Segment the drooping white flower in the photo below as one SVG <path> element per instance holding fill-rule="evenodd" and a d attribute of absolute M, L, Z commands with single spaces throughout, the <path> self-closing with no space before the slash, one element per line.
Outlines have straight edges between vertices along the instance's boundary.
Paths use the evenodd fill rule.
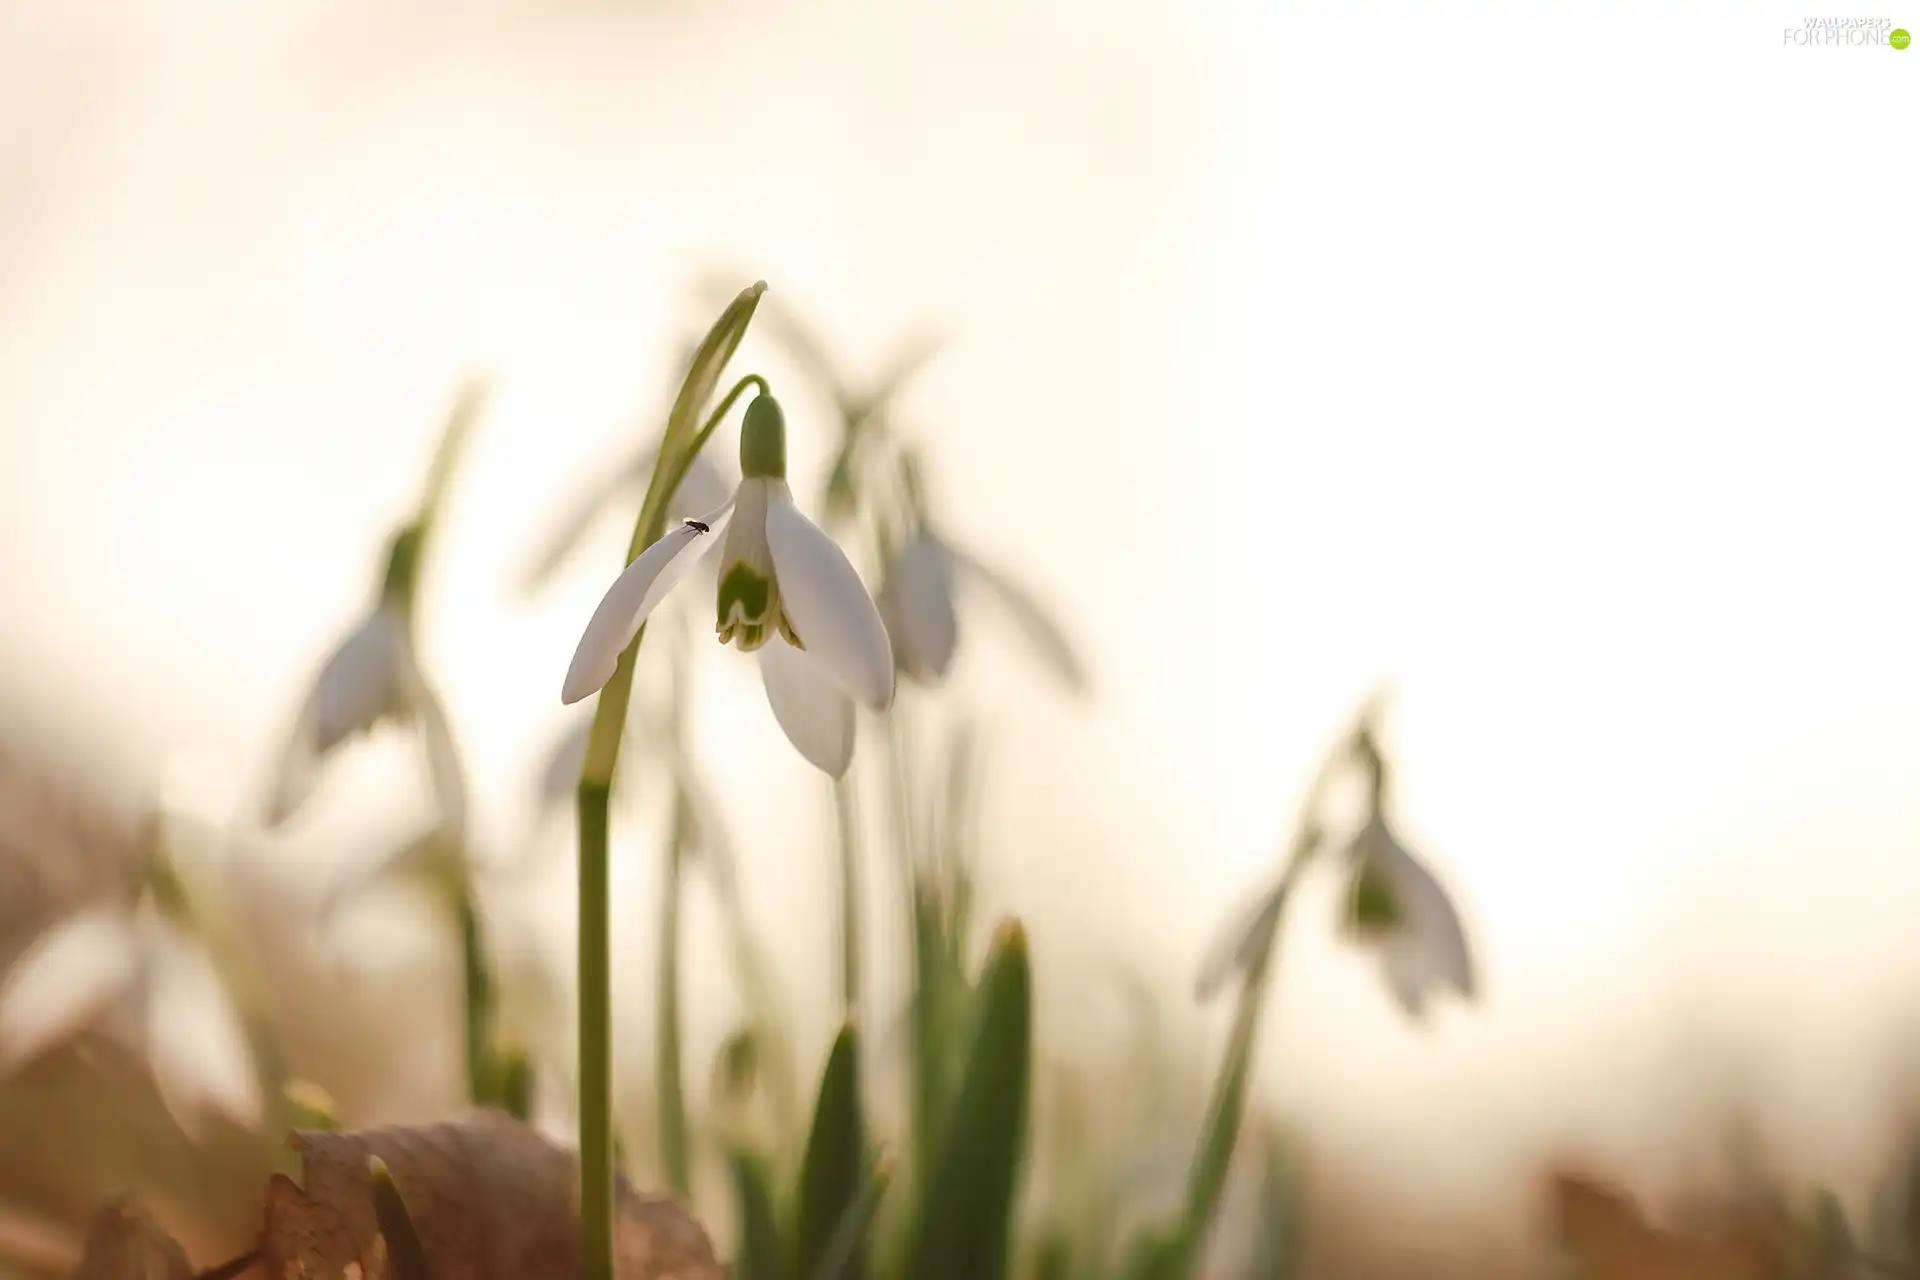
<path fill-rule="evenodd" d="M 1399 842 L 1380 813 L 1375 811 L 1347 848 L 1350 879 L 1343 912 L 1346 930 L 1378 948 L 1384 978 L 1394 998 L 1410 1016 L 1420 1017 L 1433 994 L 1450 989 L 1470 1001 L 1478 992 L 1474 966 L 1465 930 L 1453 901 L 1432 873 Z"/>
<path fill-rule="evenodd" d="M 807 760 L 834 777 L 843 774 L 851 761 L 854 701 L 878 710 L 890 705 L 894 687 L 893 651 L 880 615 L 858 574 L 839 547 L 795 506 L 785 478 L 784 424 L 777 402 L 762 394 L 749 405 L 741 434 L 742 479 L 730 500 L 703 518 L 684 521 L 642 552 L 614 582 L 587 623 L 562 686 L 562 703 L 575 703 L 599 689 L 612 677 L 619 657 L 649 615 L 690 570 L 703 548 L 721 541 L 715 620 L 719 640 L 758 654 L 769 703 L 784 732 Z"/>
<path fill-rule="evenodd" d="M 446 713 L 420 666 L 414 650 L 410 617 L 424 529 L 417 521 L 402 528 L 394 538 L 378 603 L 329 655 L 302 704 L 275 774 L 264 817 L 269 828 L 284 824 L 311 796 L 327 758 L 349 741 L 389 721 L 418 729 L 444 831 L 457 838 L 464 830 L 467 805 L 465 778 Z"/>
<path fill-rule="evenodd" d="M 963 583 L 975 586 L 998 603 L 1048 669 L 1068 688 L 1081 692 L 1088 685 L 1085 669 L 1064 631 L 1028 590 L 1011 577 L 923 526 L 899 548 L 887 570 L 878 601 L 901 673 L 924 684 L 943 679 L 955 655 L 959 637 L 958 590 Z"/>
<path fill-rule="evenodd" d="M 197 1133 L 201 1117 L 214 1112 L 249 1125 L 260 1115 L 260 1096 L 243 1030 L 207 950 L 164 916 L 149 900 L 135 907 L 103 906 L 79 910 L 50 928 L 18 961 L 0 985 L 0 1079 L 101 1022 L 117 1007 L 132 1008 L 153 1077 L 171 1114 L 187 1133 Z"/>
<path fill-rule="evenodd" d="M 324 760 L 351 737 L 368 732 L 387 719 L 402 723 L 412 718 L 424 683 L 408 640 L 406 623 L 397 606 L 383 601 L 331 652 L 303 703 L 283 755 L 267 809 L 266 820 L 271 827 L 284 823 L 311 796 Z"/>

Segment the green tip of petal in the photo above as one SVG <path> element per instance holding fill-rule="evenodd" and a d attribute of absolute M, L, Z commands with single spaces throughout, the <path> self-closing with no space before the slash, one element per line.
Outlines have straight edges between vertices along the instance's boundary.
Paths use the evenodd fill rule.
<path fill-rule="evenodd" d="M 759 395 L 748 405 L 740 436 L 740 454 L 743 477 L 785 480 L 786 462 L 784 416 L 776 400 L 769 395 Z"/>

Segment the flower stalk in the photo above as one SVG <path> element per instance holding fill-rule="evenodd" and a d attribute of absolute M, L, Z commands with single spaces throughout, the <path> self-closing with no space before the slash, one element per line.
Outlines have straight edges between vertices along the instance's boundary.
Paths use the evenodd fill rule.
<path fill-rule="evenodd" d="M 635 658 L 644 634 L 643 625 L 624 649 L 596 707 L 577 793 L 579 844 L 578 891 L 578 1031 L 582 1263 L 584 1280 L 613 1280 L 613 1150 L 611 1058 L 609 815 L 611 794 L 631 693 Z M 765 382 L 753 377 L 738 383 L 706 422 L 697 428 L 700 414 L 744 334 L 766 285 L 761 281 L 741 292 L 721 315 L 697 349 L 670 414 L 657 461 L 626 556 L 629 563 L 664 533 L 668 503 L 700 448 L 746 385 Z"/>

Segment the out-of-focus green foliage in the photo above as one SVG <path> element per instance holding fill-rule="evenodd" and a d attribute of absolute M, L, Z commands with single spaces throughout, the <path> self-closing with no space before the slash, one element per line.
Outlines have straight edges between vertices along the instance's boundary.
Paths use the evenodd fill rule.
<path fill-rule="evenodd" d="M 836 1037 L 826 1063 L 801 1169 L 796 1222 L 796 1275 L 811 1276 L 820 1271 L 842 1222 L 851 1214 L 860 1197 L 866 1162 L 866 1140 L 860 1091 L 859 1037 L 856 1028 L 848 1023 Z M 839 1273 L 853 1280 L 865 1276 L 864 1249 L 857 1238 L 849 1247 Z"/>

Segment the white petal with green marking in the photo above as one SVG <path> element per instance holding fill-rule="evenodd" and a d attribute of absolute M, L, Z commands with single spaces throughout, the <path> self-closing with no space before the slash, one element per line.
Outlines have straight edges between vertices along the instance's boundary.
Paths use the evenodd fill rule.
<path fill-rule="evenodd" d="M 719 563 L 716 608 L 716 631 L 721 643 L 735 643 L 744 652 L 755 652 L 777 634 L 794 642 L 796 632 L 784 611 L 781 587 L 767 532 L 767 513 L 773 503 L 784 497 L 790 503 L 786 484 L 778 479 L 748 478 L 737 489 L 734 514 Z"/>

